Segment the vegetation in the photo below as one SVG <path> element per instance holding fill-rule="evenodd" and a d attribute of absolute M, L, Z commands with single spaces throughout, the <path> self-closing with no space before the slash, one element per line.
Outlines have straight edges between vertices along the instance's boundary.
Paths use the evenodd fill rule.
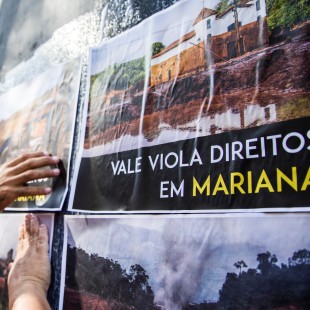
<path fill-rule="evenodd" d="M 154 42 L 152 45 L 152 55 L 155 55 L 161 52 L 165 47 L 165 45 L 163 43 L 159 42 Z"/>
<path fill-rule="evenodd" d="M 270 309 L 278 307 L 291 305 L 300 307 L 304 309 L 309 309 L 310 305 L 310 251 L 305 249 L 295 252 L 289 262 L 288 266 L 283 264 L 280 268 L 277 264 L 277 257 L 269 252 L 261 253 L 257 255 L 258 265 L 256 269 L 250 269 L 239 274 L 231 273 L 227 274 L 225 283 L 220 291 L 219 305 L 232 309 L 246 309 L 255 307 L 261 309 Z"/>
<path fill-rule="evenodd" d="M 79 248 L 72 248 L 68 246 L 67 253 L 67 263 L 66 286 L 72 289 L 86 292 L 97 295 L 106 300 L 114 300 L 133 307 L 138 310 L 144 310 L 153 309 L 154 301 L 154 294 L 148 282 L 149 277 L 143 267 L 138 264 L 132 265 L 128 273 L 124 270 L 118 262 L 111 259 L 101 257 L 96 254 L 89 254 Z"/>
<path fill-rule="evenodd" d="M 247 267 L 246 263 L 242 260 L 235 263 L 234 265 L 238 270 L 239 276 L 235 273 L 227 273 L 226 279 L 219 293 L 219 299 L 218 303 L 210 303 L 206 302 L 195 305 L 188 305 L 183 308 L 196 310 L 201 309 L 229 309 L 233 310 L 254 309 L 274 309 L 280 307 L 296 306 L 299 309 L 310 309 L 310 250 L 303 249 L 293 253 L 292 257 L 288 259 L 288 265 L 283 264 L 280 266 L 277 265 L 278 260 L 276 256 L 268 251 L 257 255 L 258 265 L 256 269 L 248 268 L 247 272 L 241 270 Z"/>
<path fill-rule="evenodd" d="M 277 256 L 268 251 L 257 254 L 257 268 L 249 268 L 244 260 L 237 261 L 234 265 L 238 269 L 238 274 L 233 272 L 227 273 L 225 281 L 219 293 L 219 302 L 205 302 L 198 304 L 189 303 L 183 306 L 182 310 L 217 309 L 245 310 L 250 309 L 273 309 L 279 307 L 295 306 L 299 309 L 310 309 L 310 250 L 302 249 L 293 253 L 292 257 L 288 259 L 288 264 L 279 266 Z M 67 262 L 66 286 L 73 289 L 97 295 L 106 300 L 113 300 L 136 309 L 156 309 L 154 302 L 154 294 L 149 284 L 149 277 L 143 267 L 137 264 L 132 265 L 128 273 L 123 269 L 118 262 L 111 259 L 101 257 L 96 254 L 88 254 L 82 249 L 68 247 Z"/>
<path fill-rule="evenodd" d="M 295 25 L 299 24 L 309 19 L 310 15 L 310 0 L 266 0 L 267 20 L 268 28 L 271 30 L 286 27 L 291 28 Z M 222 0 L 216 5 L 215 10 L 218 15 L 222 13 L 230 7 L 237 5 L 237 7 L 242 0 L 234 0 L 236 1 L 228 0 Z"/>
<path fill-rule="evenodd" d="M 232 1 L 228 0 L 222 0 L 216 5 L 215 10 L 216 11 L 218 15 L 222 13 L 231 6 L 230 3 Z"/>
<path fill-rule="evenodd" d="M 271 30 L 278 28 L 286 27 L 291 28 L 295 25 L 299 24 L 309 19 L 310 15 L 310 0 L 267 0 L 266 3 L 268 28 Z"/>
<path fill-rule="evenodd" d="M 105 70 L 91 77 L 91 94 L 95 97 L 109 91 L 114 90 L 127 90 L 131 86 L 135 85 L 136 86 L 141 83 L 144 84 L 145 74 L 145 64 L 144 57 L 120 64 L 115 64 L 109 67 Z"/>

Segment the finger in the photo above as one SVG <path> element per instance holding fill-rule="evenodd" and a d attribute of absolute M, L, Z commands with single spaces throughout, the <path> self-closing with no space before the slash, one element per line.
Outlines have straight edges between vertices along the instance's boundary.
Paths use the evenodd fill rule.
<path fill-rule="evenodd" d="M 32 214 L 31 213 L 30 226 L 30 234 L 32 238 L 40 236 L 39 235 L 39 221 L 36 215 Z"/>
<path fill-rule="evenodd" d="M 13 189 L 11 189 L 11 191 L 10 196 L 11 196 L 13 200 L 19 197 L 28 196 L 47 195 L 51 193 L 52 191 L 51 187 L 36 187 L 28 186 L 24 187 L 22 186 L 20 187 L 16 187 Z"/>
<path fill-rule="evenodd" d="M 19 239 L 16 252 L 16 257 L 18 257 L 23 250 L 23 246 L 25 235 L 25 226 L 26 225 L 22 224 L 19 229 L 19 233 L 18 238 Z"/>
<path fill-rule="evenodd" d="M 42 224 L 41 224 L 39 228 L 39 235 L 37 245 L 37 252 L 41 254 L 45 254 L 48 253 L 48 247 L 49 249 L 48 242 L 48 231 L 46 225 Z"/>
<path fill-rule="evenodd" d="M 19 228 L 19 233 L 18 237 L 19 241 L 20 241 L 24 240 L 25 236 L 25 224 L 22 224 Z"/>
<path fill-rule="evenodd" d="M 30 215 L 29 213 L 25 215 L 24 226 L 24 236 L 25 240 L 29 240 L 31 235 L 30 227 L 31 225 L 31 213 Z"/>
<path fill-rule="evenodd" d="M 60 175 L 60 171 L 57 167 L 56 169 L 47 169 L 29 170 L 15 176 L 11 177 L 8 183 L 10 184 L 19 185 L 23 185 L 28 182 L 34 180 L 46 178 L 55 177 Z"/>
<path fill-rule="evenodd" d="M 45 156 L 49 156 L 49 153 L 47 152 L 33 152 L 31 153 L 23 154 L 19 156 L 13 160 L 9 162 L 4 166 L 8 167 L 12 167 L 17 165 L 29 159 L 39 157 Z"/>
<path fill-rule="evenodd" d="M 27 159 L 17 165 L 13 167 L 11 167 L 11 172 L 10 170 L 11 175 L 17 175 L 29 170 L 31 170 L 44 167 L 53 165 L 58 164 L 60 160 L 57 156 L 39 156 L 39 157 Z"/>

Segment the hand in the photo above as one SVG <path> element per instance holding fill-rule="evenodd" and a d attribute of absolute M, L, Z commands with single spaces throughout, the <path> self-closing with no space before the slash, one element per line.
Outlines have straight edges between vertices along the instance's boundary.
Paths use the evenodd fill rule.
<path fill-rule="evenodd" d="M 51 309 L 46 298 L 47 291 L 50 284 L 51 270 L 48 254 L 48 233 L 46 225 L 39 225 L 39 219 L 33 214 L 27 214 L 25 218 L 25 223 L 20 227 L 19 236 L 19 242 L 17 246 L 16 256 L 9 273 L 8 283 L 9 293 L 9 309 L 19 310 L 20 309 L 29 309 L 41 310 Z"/>
<path fill-rule="evenodd" d="M 27 184 L 27 182 L 38 179 L 58 176 L 60 173 L 60 169 L 37 169 L 53 165 L 60 163 L 59 157 L 51 156 L 47 153 L 43 152 L 36 152 L 22 155 L 0 167 L 0 212 L 17 198 L 21 196 L 28 196 L 45 195 L 51 193 L 52 189 L 49 187 L 34 187 Z"/>

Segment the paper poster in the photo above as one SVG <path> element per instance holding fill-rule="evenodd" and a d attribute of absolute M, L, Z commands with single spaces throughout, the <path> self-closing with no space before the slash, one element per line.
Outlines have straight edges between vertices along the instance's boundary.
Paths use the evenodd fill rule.
<path fill-rule="evenodd" d="M 18 214 L 0 214 L 0 238 L 1 242 L 0 253 L 0 310 L 8 310 L 8 300 L 7 281 L 9 269 L 9 264 L 13 262 L 16 254 L 16 249 L 18 242 L 18 235 L 20 226 L 24 223 L 25 215 L 22 213 Z M 40 223 L 46 225 L 48 229 L 49 235 L 49 241 L 50 249 L 49 253 L 51 253 L 51 248 L 53 233 L 54 225 L 54 214 L 44 213 L 46 214 L 37 214 Z"/>
<path fill-rule="evenodd" d="M 154 15 L 135 27 L 91 50 L 90 54 L 88 111 L 85 110 L 85 138 L 82 144 L 69 209 L 90 212 L 113 212 L 126 211 L 141 212 L 198 211 L 214 212 L 232 210 L 280 211 L 308 209 L 310 201 L 309 188 L 310 184 L 309 153 L 310 138 L 309 123 L 309 79 L 305 65 L 309 58 L 309 16 L 303 15 L 294 25 L 286 26 L 274 20 L 280 10 L 270 1 L 241 1 L 229 2 L 215 0 L 209 1 L 181 1 L 167 9 Z"/>
<path fill-rule="evenodd" d="M 254 213 L 250 214 L 194 215 L 155 215 L 105 216 L 101 215 L 85 216 L 65 216 L 65 235 L 62 278 L 62 295 L 59 309 L 83 309 L 87 306 L 91 309 L 229 309 L 238 305 L 238 309 L 273 309 L 277 308 L 309 309 L 310 273 L 310 238 L 308 233 L 309 215 L 304 213 L 270 214 Z"/>
<path fill-rule="evenodd" d="M 67 189 L 69 167 L 71 150 L 73 139 L 73 133 L 75 122 L 77 101 L 80 79 L 80 58 L 73 61 L 53 67 L 44 73 L 34 79 L 14 88 L 0 97 L 0 165 L 15 158 L 24 153 L 39 151 L 48 151 L 53 155 L 57 156 L 62 160 L 59 166 L 61 173 L 60 177 L 52 179 L 42 179 L 33 181 L 31 186 L 49 186 L 53 188 L 52 194 L 17 198 L 14 202 L 7 210 L 60 210 L 64 200 Z"/>

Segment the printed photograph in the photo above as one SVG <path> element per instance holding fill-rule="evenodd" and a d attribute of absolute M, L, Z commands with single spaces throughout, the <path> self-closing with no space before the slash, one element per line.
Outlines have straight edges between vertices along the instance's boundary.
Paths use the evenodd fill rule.
<path fill-rule="evenodd" d="M 24 223 L 25 214 L 22 213 L 18 214 L 0 214 L 0 238 L 1 242 L 0 253 L 0 310 L 8 310 L 8 285 L 7 281 L 9 272 L 9 266 L 14 260 L 16 253 L 16 249 L 18 242 L 18 235 L 20 226 Z M 54 215 L 46 213 L 38 215 L 40 223 L 45 224 L 48 228 L 50 241 L 50 245 L 52 244 L 53 228 Z"/>
<path fill-rule="evenodd" d="M 310 238 L 307 230 L 309 219 L 308 213 L 280 214 L 190 215 L 106 216 L 65 216 L 65 238 L 62 279 L 63 302 L 59 309 L 87 309 L 164 309 L 170 310 L 185 309 L 236 309 L 288 309 L 310 309 Z"/>
<path fill-rule="evenodd" d="M 92 50 L 90 63 L 91 67 L 89 109 L 84 147 L 84 156 L 94 156 L 135 149 L 139 147 L 155 145 L 252 127 L 309 116 L 309 87 L 308 74 L 303 65 L 309 60 L 309 9 L 303 1 L 297 1 L 296 5 L 283 0 L 275 2 L 270 0 L 206 1 L 195 0 L 193 1 L 181 1 L 167 9 L 147 19 L 137 26 L 106 42 L 100 47 Z"/>
<path fill-rule="evenodd" d="M 308 143 L 309 139 L 310 98 L 309 93 L 309 69 L 305 66 L 309 61 L 309 8 L 303 0 L 297 2 L 262 0 L 209 0 L 179 1 L 168 8 L 149 17 L 136 26 L 111 39 L 104 41 L 102 45 L 91 50 L 89 61 L 89 97 L 85 96 L 88 107 L 87 116 L 85 111 L 85 140 L 81 141 L 79 158 L 73 179 L 73 189 L 68 209 L 96 212 L 123 211 L 150 212 L 154 210 L 193 210 L 208 211 L 253 209 L 251 210 L 284 212 L 291 208 L 308 208 L 310 179 Z"/>
<path fill-rule="evenodd" d="M 59 197 L 54 204 L 61 208 L 62 197 L 66 189 L 66 175 L 68 172 L 76 113 L 77 99 L 79 89 L 80 73 L 80 59 L 77 59 L 72 62 L 60 65 L 53 68 L 40 75 L 36 78 L 26 83 L 20 85 L 0 96 L 0 106 L 2 107 L 0 113 L 0 165 L 15 158 L 24 153 L 39 151 L 47 151 L 57 156 L 62 159 L 61 167 L 62 173 L 62 180 L 56 185 L 61 187 L 62 193 L 57 194 Z M 12 208 L 19 209 L 53 207 L 46 205 L 50 197 L 46 196 L 39 196 L 37 197 L 20 197 L 13 203 Z M 37 180 L 33 185 L 45 183 L 55 187 L 51 180 Z"/>

